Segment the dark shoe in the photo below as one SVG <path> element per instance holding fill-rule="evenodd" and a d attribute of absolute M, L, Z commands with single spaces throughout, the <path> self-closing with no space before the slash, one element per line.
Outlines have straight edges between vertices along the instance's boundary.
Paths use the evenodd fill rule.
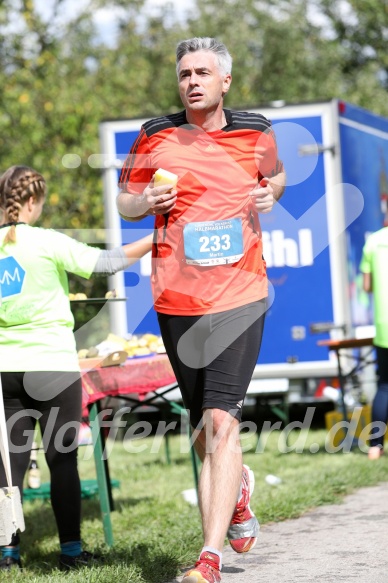
<path fill-rule="evenodd" d="M 99 555 L 91 553 L 87 551 L 83 551 L 80 555 L 72 556 L 61 554 L 59 558 L 59 566 L 61 570 L 66 571 L 74 569 L 79 569 L 83 567 L 87 567 L 94 566 L 103 561 L 103 558 Z"/>
<path fill-rule="evenodd" d="M 17 568 L 21 569 L 22 565 L 20 559 L 16 559 L 12 557 L 8 556 L 0 560 L 0 569 L 5 570 L 9 570 L 13 568 Z"/>

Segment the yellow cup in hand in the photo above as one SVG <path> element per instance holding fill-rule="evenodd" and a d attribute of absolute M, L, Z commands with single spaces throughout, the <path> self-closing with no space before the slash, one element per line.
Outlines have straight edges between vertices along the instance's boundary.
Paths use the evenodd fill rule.
<path fill-rule="evenodd" d="M 154 187 L 158 186 L 171 185 L 171 189 L 175 188 L 178 180 L 178 176 L 177 175 L 165 170 L 161 168 L 160 168 L 155 172 L 154 179 Z"/>

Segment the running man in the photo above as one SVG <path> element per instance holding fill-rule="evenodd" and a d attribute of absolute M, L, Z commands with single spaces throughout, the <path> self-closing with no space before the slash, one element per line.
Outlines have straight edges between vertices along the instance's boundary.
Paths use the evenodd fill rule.
<path fill-rule="evenodd" d="M 243 464 L 239 436 L 239 424 L 243 402 L 260 351 L 268 291 L 268 286 L 258 213 L 268 213 L 284 191 L 285 177 L 282 163 L 278 160 L 275 140 L 270 122 L 260 114 L 230 111 L 222 106 L 231 84 L 232 59 L 225 45 L 211 38 L 193 38 L 178 43 L 176 65 L 180 96 L 185 109 L 179 113 L 154 119 L 144 124 L 122 170 L 117 204 L 120 215 L 130 221 L 140 220 L 147 215 L 155 215 L 152 281 L 154 304 L 165 346 L 179 384 L 196 438 L 195 447 L 203 463 L 199 482 L 199 498 L 204 544 L 195 567 L 186 574 L 182 583 L 217 583 L 221 580 L 222 552 L 226 534 L 233 549 L 240 554 L 249 551 L 256 543 L 259 525 L 249 505 L 254 485 L 253 472 Z M 155 185 L 154 174 L 160 168 L 178 176 L 178 184 Z"/>

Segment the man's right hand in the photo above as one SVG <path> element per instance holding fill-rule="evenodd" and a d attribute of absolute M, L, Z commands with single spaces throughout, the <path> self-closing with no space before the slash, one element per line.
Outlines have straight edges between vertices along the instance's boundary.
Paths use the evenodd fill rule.
<path fill-rule="evenodd" d="M 118 212 L 123 219 L 132 222 L 136 222 L 141 220 L 148 215 L 162 215 L 171 211 L 175 206 L 177 198 L 177 191 L 175 188 L 171 189 L 171 185 L 154 186 L 154 178 L 153 178 L 145 189 L 142 195 L 131 193 L 123 190 L 118 194 L 117 201 Z"/>
<path fill-rule="evenodd" d="M 170 185 L 154 186 L 154 178 L 153 177 L 143 194 L 146 200 L 148 208 L 149 209 L 145 214 L 152 215 L 162 215 L 171 211 L 175 206 L 177 198 L 177 191 L 174 187 L 172 190 Z"/>

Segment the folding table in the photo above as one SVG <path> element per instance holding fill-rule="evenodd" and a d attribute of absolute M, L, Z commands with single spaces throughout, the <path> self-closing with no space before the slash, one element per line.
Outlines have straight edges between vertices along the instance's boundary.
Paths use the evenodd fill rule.
<path fill-rule="evenodd" d="M 82 378 L 83 394 L 83 407 L 88 409 L 92 434 L 93 448 L 99 493 L 101 511 L 105 540 L 108 546 L 114 545 L 110 513 L 113 508 L 113 501 L 111 492 L 108 460 L 104 459 L 105 439 L 99 423 L 99 415 L 101 411 L 101 399 L 106 397 L 119 396 L 123 398 L 130 398 L 133 409 L 142 405 L 158 404 L 161 398 L 164 402 L 168 401 L 171 410 L 176 413 L 180 413 L 184 409 L 178 402 L 167 400 L 166 394 L 178 387 L 175 377 L 167 356 L 163 354 L 146 357 L 129 359 L 123 364 L 119 366 L 98 367 L 98 363 L 103 359 L 85 359 L 80 361 Z M 192 447 L 191 452 L 196 485 L 198 481 L 198 477 L 195 454 Z"/>

